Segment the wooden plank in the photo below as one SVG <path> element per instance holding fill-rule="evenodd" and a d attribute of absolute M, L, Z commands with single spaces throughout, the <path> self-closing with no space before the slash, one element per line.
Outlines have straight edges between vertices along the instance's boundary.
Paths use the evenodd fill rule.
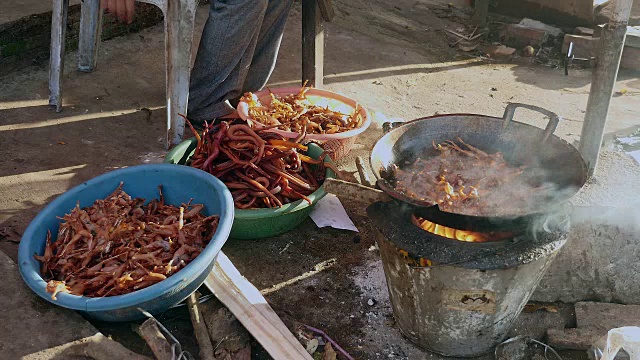
<path fill-rule="evenodd" d="M 50 60 L 49 89 L 49 105 L 56 107 L 56 112 L 62 111 L 62 77 L 64 69 L 65 39 L 69 4 L 69 0 L 53 0 L 53 5 L 51 31 Z"/>
<path fill-rule="evenodd" d="M 329 22 L 334 18 L 335 14 L 332 3 L 332 0 L 317 0 L 320 11 L 324 20 L 328 22 Z"/>
<path fill-rule="evenodd" d="M 308 86 L 313 86 L 320 89 L 323 85 L 324 47 L 324 27 L 321 12 L 317 0 L 302 0 L 302 84 L 306 81 Z"/>
<path fill-rule="evenodd" d="M 274 359 L 313 359 L 268 304 L 266 300 L 254 286 L 245 278 L 239 272 L 224 253 L 220 251 L 215 266 L 205 280 L 205 284 L 212 292 L 233 314 Z"/>

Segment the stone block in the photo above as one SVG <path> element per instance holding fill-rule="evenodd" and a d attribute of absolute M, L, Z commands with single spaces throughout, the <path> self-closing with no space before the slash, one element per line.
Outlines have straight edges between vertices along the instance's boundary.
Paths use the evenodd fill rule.
<path fill-rule="evenodd" d="M 503 30 L 501 36 L 502 42 L 507 45 L 518 48 L 522 48 L 528 45 L 538 47 L 543 44 L 548 40 L 549 36 L 544 30 L 529 27 L 518 24 L 508 24 Z"/>
<path fill-rule="evenodd" d="M 574 57 L 579 58 L 589 58 L 596 57 L 598 52 L 600 38 L 593 37 L 589 36 L 567 34 L 564 38 L 562 49 L 562 54 L 568 54 L 569 44 L 573 41 L 573 53 Z"/>
<path fill-rule="evenodd" d="M 625 46 L 630 47 L 636 48 L 640 48 L 640 26 L 635 26 L 637 27 L 628 27 L 627 34 L 625 41 Z"/>
<path fill-rule="evenodd" d="M 548 34 L 554 37 L 560 36 L 564 32 L 560 28 L 546 24 L 542 22 L 527 18 L 523 18 L 519 23 L 519 24 L 527 27 L 533 29 L 539 29 L 544 31 Z"/>
<path fill-rule="evenodd" d="M 625 46 L 622 56 L 621 60 L 620 67 L 621 68 L 640 71 L 640 48 L 636 48 L 628 46 Z"/>
<path fill-rule="evenodd" d="M 573 305 L 549 305 L 555 308 L 555 312 L 549 311 L 542 309 L 528 313 L 527 308 L 519 314 L 518 318 L 508 333 L 508 338 L 519 336 L 527 336 L 538 340 L 543 341 L 546 335 L 548 329 L 557 329 L 561 330 L 571 323 L 572 317 Z"/>
<path fill-rule="evenodd" d="M 594 29 L 586 27 L 576 27 L 574 31 L 576 35 L 590 36 L 594 36 Z"/>

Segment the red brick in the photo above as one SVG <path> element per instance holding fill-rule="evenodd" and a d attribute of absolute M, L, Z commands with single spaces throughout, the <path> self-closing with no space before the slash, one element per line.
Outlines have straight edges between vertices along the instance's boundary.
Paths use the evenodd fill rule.
<path fill-rule="evenodd" d="M 577 326 L 578 328 L 589 327 L 594 327 L 606 331 L 615 328 L 627 326 L 636 326 L 640 325 L 640 305 L 625 305 L 610 303 L 588 302 L 579 302 L 575 304 L 575 311 Z"/>
<path fill-rule="evenodd" d="M 603 336 L 607 334 L 607 330 L 602 330 L 592 327 L 586 328 L 572 328 L 560 330 L 561 329 L 547 329 L 547 341 L 548 345 L 557 350 L 588 350 L 594 342 L 598 340 Z"/>

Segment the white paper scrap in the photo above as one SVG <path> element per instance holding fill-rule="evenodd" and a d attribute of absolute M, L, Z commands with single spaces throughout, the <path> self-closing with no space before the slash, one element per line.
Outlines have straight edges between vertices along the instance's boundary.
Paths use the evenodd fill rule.
<path fill-rule="evenodd" d="M 640 164 L 640 150 L 636 150 L 627 152 L 625 152 L 629 155 L 639 164 Z"/>
<path fill-rule="evenodd" d="M 310 214 L 310 216 L 315 223 L 319 228 L 328 227 L 358 232 L 358 230 L 346 212 L 338 197 L 333 194 L 328 194 L 318 202 L 313 210 Z"/>

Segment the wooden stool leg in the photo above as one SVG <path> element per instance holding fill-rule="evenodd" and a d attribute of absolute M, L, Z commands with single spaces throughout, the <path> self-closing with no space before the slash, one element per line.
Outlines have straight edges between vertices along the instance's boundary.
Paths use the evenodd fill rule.
<path fill-rule="evenodd" d="M 56 107 L 56 111 L 59 112 L 62 110 L 62 86 L 61 82 L 64 68 L 65 38 L 69 0 L 53 0 L 52 24 L 51 35 L 50 58 L 49 91 L 49 105 Z"/>
<path fill-rule="evenodd" d="M 188 102 L 191 55 L 197 0 L 172 0 L 167 2 L 167 6 L 165 15 L 166 39 L 167 95 L 167 129 L 166 144 L 167 148 L 180 143 L 183 138 L 185 124 L 184 120 L 179 114 L 186 115 Z"/>
<path fill-rule="evenodd" d="M 317 0 L 302 0 L 302 82 L 308 81 L 307 85 L 319 88 L 323 87 L 324 46 L 324 28 L 322 15 Z"/>
<path fill-rule="evenodd" d="M 100 8 L 100 0 L 84 0 L 81 6 L 81 12 L 78 57 L 78 70 L 85 72 L 91 72 L 96 68 L 97 60 L 97 52 L 101 37 L 102 21 L 103 12 Z"/>

